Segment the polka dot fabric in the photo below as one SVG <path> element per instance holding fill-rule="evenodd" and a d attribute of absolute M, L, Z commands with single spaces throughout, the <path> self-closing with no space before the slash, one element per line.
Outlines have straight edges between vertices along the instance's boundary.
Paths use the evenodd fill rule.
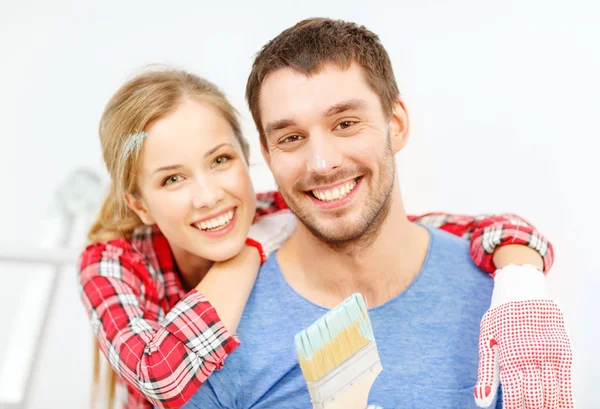
<path fill-rule="evenodd" d="M 571 385 L 572 350 L 570 340 L 566 330 L 562 312 L 552 300 L 530 300 L 509 302 L 490 309 L 483 317 L 480 328 L 478 382 L 474 389 L 474 394 L 477 405 L 481 407 L 489 407 L 495 396 L 500 382 L 503 389 L 504 409 L 566 409 L 574 407 Z"/>

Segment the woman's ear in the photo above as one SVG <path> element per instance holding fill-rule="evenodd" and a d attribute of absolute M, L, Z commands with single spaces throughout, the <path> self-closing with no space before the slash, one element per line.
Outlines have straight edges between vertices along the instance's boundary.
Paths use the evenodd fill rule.
<path fill-rule="evenodd" d="M 393 103 L 390 121 L 390 134 L 392 149 L 395 154 L 404 148 L 408 140 L 410 128 L 410 123 L 407 110 L 402 100 L 399 99 Z"/>
<path fill-rule="evenodd" d="M 125 193 L 124 198 L 128 207 L 141 219 L 143 223 L 147 225 L 151 225 L 155 224 L 155 220 L 151 215 L 143 199 L 139 198 L 134 195 L 130 193 Z"/>

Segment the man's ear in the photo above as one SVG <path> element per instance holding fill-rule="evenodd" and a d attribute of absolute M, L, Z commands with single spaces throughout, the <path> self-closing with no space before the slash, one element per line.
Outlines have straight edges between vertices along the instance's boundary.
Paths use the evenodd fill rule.
<path fill-rule="evenodd" d="M 130 193 L 125 193 L 124 198 L 128 207 L 141 219 L 144 224 L 149 225 L 155 225 L 155 220 L 151 215 L 143 199 L 139 198 L 134 195 Z"/>
<path fill-rule="evenodd" d="M 402 100 L 398 98 L 398 100 L 393 103 L 390 121 L 390 136 L 393 153 L 395 154 L 404 148 L 408 140 L 410 128 L 410 124 L 407 110 Z"/>

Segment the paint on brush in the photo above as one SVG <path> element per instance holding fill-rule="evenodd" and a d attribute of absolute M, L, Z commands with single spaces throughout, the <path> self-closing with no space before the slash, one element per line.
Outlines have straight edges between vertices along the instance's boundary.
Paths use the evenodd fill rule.
<path fill-rule="evenodd" d="M 316 381 L 325 374 L 334 369 L 350 358 L 357 352 L 374 341 L 374 337 L 365 302 L 360 294 L 353 294 L 313 324 L 302 331 L 295 336 L 295 346 L 303 373 L 308 382 Z"/>

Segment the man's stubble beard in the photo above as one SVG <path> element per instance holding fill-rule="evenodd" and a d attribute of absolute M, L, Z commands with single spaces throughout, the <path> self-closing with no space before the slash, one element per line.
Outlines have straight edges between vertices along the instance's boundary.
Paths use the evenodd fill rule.
<path fill-rule="evenodd" d="M 371 246 L 379 235 L 390 210 L 392 202 L 392 194 L 395 181 L 395 161 L 391 146 L 391 141 L 388 137 L 388 143 L 379 163 L 378 173 L 380 177 L 377 182 L 372 179 L 373 172 L 368 168 L 359 166 L 357 171 L 364 176 L 361 185 L 368 179 L 370 183 L 368 187 L 372 190 L 367 193 L 367 199 L 364 205 L 365 209 L 359 217 L 352 225 L 351 230 L 338 233 L 330 233 L 325 230 L 310 212 L 306 206 L 299 205 L 292 196 L 280 189 L 281 193 L 290 209 L 304 226 L 322 243 L 337 252 L 354 253 Z M 332 176 L 325 177 L 318 175 L 313 175 L 310 180 L 302 183 L 293 189 L 300 194 L 304 194 L 305 190 L 300 187 L 302 185 L 313 186 L 321 184 L 333 184 L 345 178 L 351 171 L 342 169 Z M 343 211 L 339 211 L 339 217 L 343 216 Z"/>

